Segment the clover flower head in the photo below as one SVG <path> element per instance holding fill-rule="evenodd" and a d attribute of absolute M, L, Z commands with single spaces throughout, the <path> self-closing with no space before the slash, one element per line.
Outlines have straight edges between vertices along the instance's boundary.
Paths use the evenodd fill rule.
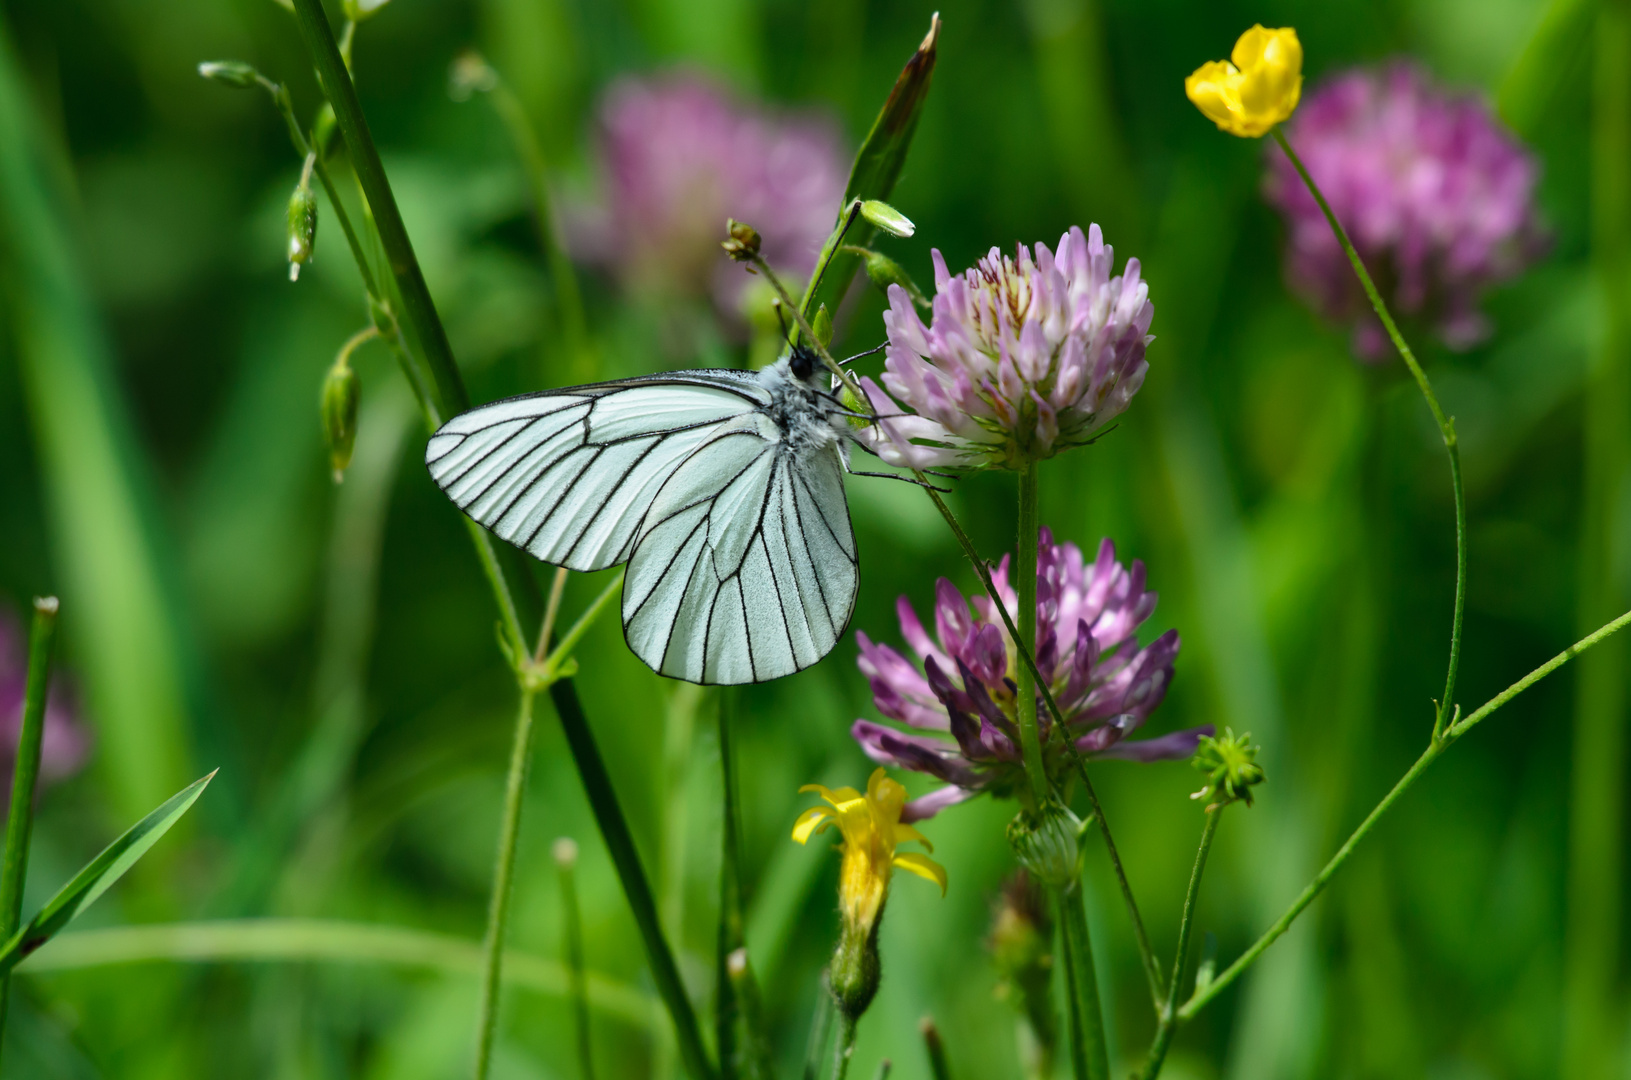
<path fill-rule="evenodd" d="M 1540 169 L 1534 157 L 1498 123 L 1486 104 L 1476 96 L 1445 92 L 1418 65 L 1404 61 L 1338 75 L 1312 92 L 1286 134 L 1396 313 L 1426 318 L 1447 346 L 1463 350 L 1489 334 L 1488 320 L 1478 311 L 1479 296 L 1491 285 L 1514 277 L 1545 250 L 1545 235 L 1533 202 Z M 1268 198 L 1287 222 L 1287 278 L 1326 318 L 1355 324 L 1354 349 L 1361 358 L 1379 360 L 1389 355 L 1388 341 L 1321 210 L 1286 156 L 1271 150 L 1265 185 Z"/>
<path fill-rule="evenodd" d="M 1303 51 L 1294 28 L 1268 29 L 1256 24 L 1239 37 L 1228 61 L 1208 61 L 1186 78 L 1185 89 L 1190 100 L 1223 131 L 1241 137 L 1259 137 L 1290 117 L 1297 107 L 1301 92 Z"/>
<path fill-rule="evenodd" d="M 907 291 L 897 284 L 888 288 L 886 363 L 881 388 L 869 378 L 862 381 L 879 419 L 860 434 L 864 442 L 888 463 L 911 467 L 1019 467 L 1088 441 L 1126 408 L 1143 383 L 1153 310 L 1137 259 L 1128 259 L 1122 275 L 1112 276 L 1114 253 L 1096 224 L 1085 234 L 1073 227 L 1052 251 L 1040 241 L 1031 249 L 1019 244 L 1011 257 L 994 248 L 971 269 L 952 277 L 939 250 L 932 252 L 936 290 L 930 325 L 925 327 Z"/>
<path fill-rule="evenodd" d="M 983 593 L 970 602 L 946 579 L 937 582 L 933 639 L 904 596 L 896 603 L 903 637 L 920 659 L 915 664 L 893 648 L 858 633 L 860 669 L 867 677 L 879 712 L 910 730 L 858 719 L 851 732 L 872 760 L 930 774 L 946 784 L 905 806 L 903 820 L 920 820 L 985 791 L 1006 795 L 1023 781 L 1014 674 L 1020 661 L 995 607 Z M 1148 740 L 1128 740 L 1165 696 L 1181 641 L 1173 629 L 1142 646 L 1134 635 L 1155 609 L 1156 594 L 1146 588 L 1142 562 L 1124 568 L 1107 538 L 1090 564 L 1074 544 L 1056 544 L 1046 528 L 1039 539 L 1035 661 L 1062 714 L 1067 736 L 1079 755 L 1147 761 L 1188 758 L 1209 725 Z M 1038 716 L 1048 771 L 1061 782 L 1072 761 L 1054 737 L 1052 720 L 1039 694 Z M 1010 613 L 1018 607 L 1005 558 L 992 574 L 995 587 Z"/>
<path fill-rule="evenodd" d="M 20 736 L 27 685 L 28 649 L 27 636 L 20 622 L 10 611 L 0 610 L 0 749 L 0 792 L 9 791 L 17 743 Z M 90 749 L 90 737 L 77 715 L 73 693 L 59 678 L 53 677 L 48 693 L 41 745 L 40 778 L 42 782 L 58 781 L 72 775 L 84 764 Z"/>
<path fill-rule="evenodd" d="M 847 164 L 836 125 L 820 114 L 782 115 L 734 98 L 704 77 L 685 73 L 617 82 L 607 93 L 599 113 L 599 153 L 603 185 L 598 207 L 582 209 L 567 226 L 575 253 L 610 268 L 630 292 L 655 297 L 711 296 L 722 311 L 735 314 L 751 278 L 733 266 L 720 248 L 720 234 L 727 217 L 750 222 L 763 231 L 763 254 L 772 267 L 794 278 L 808 277 L 831 228 L 844 191 Z"/>

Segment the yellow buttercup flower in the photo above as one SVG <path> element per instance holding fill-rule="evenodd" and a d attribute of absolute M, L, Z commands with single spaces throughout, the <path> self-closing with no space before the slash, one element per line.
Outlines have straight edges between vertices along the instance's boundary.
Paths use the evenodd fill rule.
<path fill-rule="evenodd" d="M 818 792 L 829 805 L 805 810 L 794 826 L 792 837 L 800 843 L 836 824 L 843 835 L 844 843 L 840 883 L 840 905 L 845 919 L 861 927 L 872 927 L 886 896 L 892 870 L 895 866 L 938 884 L 944 894 L 948 883 L 943 866 L 920 852 L 897 853 L 897 844 L 915 840 L 932 852 L 932 844 L 914 827 L 899 820 L 906 798 L 906 790 L 880 767 L 871 775 L 865 795 L 849 787 L 832 790 L 820 785 L 805 785 L 800 792 Z"/>
<path fill-rule="evenodd" d="M 1267 29 L 1257 24 L 1240 36 L 1228 61 L 1212 61 L 1202 65 L 1186 79 L 1185 87 L 1188 98 L 1223 131 L 1242 137 L 1260 137 L 1292 115 L 1300 98 L 1303 52 L 1294 28 Z"/>

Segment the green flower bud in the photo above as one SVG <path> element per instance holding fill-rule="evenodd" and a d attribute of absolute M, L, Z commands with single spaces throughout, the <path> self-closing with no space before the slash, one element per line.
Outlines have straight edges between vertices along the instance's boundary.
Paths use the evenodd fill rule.
<path fill-rule="evenodd" d="M 1022 867 L 1044 885 L 1053 888 L 1069 887 L 1079 879 L 1081 866 L 1081 836 L 1085 828 L 1083 824 L 1069 808 L 1052 800 L 1036 812 L 1022 812 L 1008 825 L 1008 838 Z"/>
<path fill-rule="evenodd" d="M 878 252 L 868 249 L 859 249 L 863 255 L 866 272 L 870 281 L 880 289 L 886 292 L 891 284 L 900 285 L 917 305 L 926 308 L 931 307 L 930 302 L 902 267 L 892 259 Z"/>
<path fill-rule="evenodd" d="M 1262 768 L 1254 762 L 1260 749 L 1250 743 L 1250 733 L 1236 737 L 1229 727 L 1220 737 L 1202 736 L 1191 764 L 1206 777 L 1206 786 L 1191 795 L 1192 799 L 1206 799 L 1208 812 L 1234 801 L 1244 801 L 1248 807 L 1252 805 L 1252 787 L 1264 781 L 1266 777 Z"/>
<path fill-rule="evenodd" d="M 739 262 L 752 262 L 758 257 L 762 242 L 760 236 L 752 226 L 727 218 L 727 227 L 729 238 L 721 244 L 732 259 Z"/>
<path fill-rule="evenodd" d="M 320 411 L 324 437 L 329 449 L 331 465 L 335 482 L 340 483 L 352 457 L 356 433 L 356 423 L 360 398 L 360 380 L 343 355 L 326 375 L 321 396 Z"/>
<path fill-rule="evenodd" d="M 203 77 L 230 87 L 248 89 L 255 88 L 259 83 L 259 75 L 255 68 L 245 62 L 237 61 L 219 61 L 217 62 L 203 62 L 198 65 L 198 72 Z"/>
<path fill-rule="evenodd" d="M 300 267 L 312 259 L 317 221 L 317 202 L 309 184 L 314 159 L 308 155 L 306 166 L 299 183 L 291 196 L 287 212 L 287 254 L 290 265 L 290 281 L 298 280 Z"/>
<path fill-rule="evenodd" d="M 871 224 L 895 236 L 905 238 L 911 237 L 915 231 L 915 225 L 895 208 L 879 200 L 866 200 L 861 203 L 861 214 Z"/>

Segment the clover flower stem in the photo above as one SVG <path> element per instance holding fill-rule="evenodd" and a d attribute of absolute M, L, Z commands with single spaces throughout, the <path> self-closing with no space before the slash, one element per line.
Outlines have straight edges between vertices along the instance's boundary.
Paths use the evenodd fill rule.
<path fill-rule="evenodd" d="M 19 926 L 33 821 L 34 793 L 39 772 L 53 649 L 59 604 L 55 596 L 34 599 L 24 704 L 15 759 L 3 863 L 0 867 L 0 939 L 9 939 Z M 11 982 L 9 974 L 0 979 L 0 1035 L 3 1035 Z"/>
<path fill-rule="evenodd" d="M 1028 461 L 1018 473 L 1018 531 L 1014 565 L 1018 615 L 1018 642 L 1029 653 L 1034 647 L 1036 636 L 1036 596 L 1037 550 L 1039 541 L 1038 498 L 1038 463 Z M 1043 759 L 1037 715 L 1037 685 L 1041 681 L 1033 665 L 1026 663 L 1019 666 L 1016 696 L 1017 724 L 1025 767 L 1036 804 L 1041 805 L 1048 797 L 1050 786 Z"/>
<path fill-rule="evenodd" d="M 1462 735 L 1543 678 L 1631 623 L 1630 610 L 1595 631 L 1538 667 L 1464 718 L 1446 727 L 1441 737 L 1434 739 L 1420 757 L 1367 816 L 1315 877 L 1273 925 L 1240 957 L 1203 989 L 1198 989 L 1175 1014 L 1176 1022 L 1186 1022 L 1238 978 L 1292 923 L 1315 899 L 1381 817 L 1439 756 Z"/>
<path fill-rule="evenodd" d="M 1209 852 L 1225 807 L 1221 805 L 1210 809 L 1207 815 L 1183 908 L 1169 994 L 1162 1011 L 1148 1061 L 1142 1075 L 1142 1080 L 1156 1080 L 1176 1030 L 1175 1015 L 1188 945 L 1193 930 L 1194 912 L 1200 884 Z"/>
<path fill-rule="evenodd" d="M 346 146 L 364 201 L 363 209 L 383 250 L 407 319 L 425 354 L 426 378 L 416 377 L 416 368 L 404 365 L 429 429 L 434 429 L 448 416 L 468 406 L 468 395 L 397 206 L 355 91 L 320 0 L 293 0 L 300 33 Z M 637 925 L 658 993 L 670 1016 L 683 1064 L 694 1080 L 712 1080 L 714 1069 L 705 1050 L 694 1010 L 678 974 L 677 964 L 659 921 L 653 895 L 625 816 L 571 678 L 556 678 L 547 686 L 577 771 Z M 501 624 L 517 658 L 527 655 L 526 640 L 510 584 L 488 533 L 470 518 L 464 520 L 499 609 Z M 368 266 L 359 246 L 353 250 L 366 281 Z M 408 355 L 399 333 L 392 345 L 400 357 Z"/>
<path fill-rule="evenodd" d="M 1449 658 L 1445 689 L 1436 709 L 1433 738 L 1440 739 L 1451 720 L 1455 687 L 1461 650 L 1467 573 L 1467 539 L 1465 494 L 1454 420 L 1445 414 L 1423 369 L 1399 330 L 1391 314 L 1345 230 L 1278 125 L 1271 133 L 1317 203 L 1348 258 L 1375 312 L 1418 386 L 1441 433 L 1449 459 L 1456 526 L 1456 582 Z"/>
<path fill-rule="evenodd" d="M 1155 1008 L 1159 1012 L 1162 1006 L 1163 984 L 1160 968 L 1113 838 L 1105 821 L 1103 810 L 1086 768 L 1086 762 L 1066 738 L 1061 740 L 1068 749 L 1088 800 L 1091 813 L 1099 823 L 1113 871 L 1129 915 Z"/>
<path fill-rule="evenodd" d="M 490 1067 L 501 985 L 503 953 L 509 915 L 516 847 L 532 742 L 535 691 L 524 686 L 520 693 L 518 716 L 513 739 L 499 843 L 493 878 L 484 948 L 484 970 L 478 1014 L 478 1038 L 474 1074 L 475 1080 L 486 1080 Z"/>
<path fill-rule="evenodd" d="M 1059 922 L 1066 967 L 1066 980 L 1071 1032 L 1071 1056 L 1074 1080 L 1109 1080 L 1108 1052 L 1090 936 L 1085 916 L 1083 891 L 1079 883 L 1069 887 L 1055 890 L 1059 912 Z"/>
<path fill-rule="evenodd" d="M 744 939 L 738 836 L 739 811 L 729 710 L 731 690 L 723 687 L 716 705 L 723 794 L 721 833 L 720 909 L 717 930 L 717 995 L 715 1015 L 716 1051 L 723 1080 L 733 1080 L 738 1074 L 738 1023 L 742 1018 L 742 1005 L 730 974 L 731 955 L 743 946 Z"/>
<path fill-rule="evenodd" d="M 554 851 L 561 891 L 563 928 L 569 987 L 574 1017 L 574 1030 L 580 1077 L 584 1080 L 594 1080 L 591 1031 L 591 1014 L 588 992 L 581 913 L 575 881 L 577 845 L 568 838 L 556 840 Z"/>

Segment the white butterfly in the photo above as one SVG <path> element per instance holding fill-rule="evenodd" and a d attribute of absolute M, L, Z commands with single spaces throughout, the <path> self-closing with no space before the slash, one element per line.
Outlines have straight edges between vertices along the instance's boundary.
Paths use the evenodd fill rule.
<path fill-rule="evenodd" d="M 857 553 L 842 482 L 848 463 L 846 409 L 816 383 L 817 357 L 803 345 L 761 371 L 692 370 L 522 395 L 463 413 L 442 426 L 427 443 L 426 464 L 434 480 L 463 511 L 504 539 L 547 563 L 590 572 L 628 562 L 621 616 L 626 639 L 635 655 L 663 675 L 698 683 L 736 684 L 771 680 L 811 666 L 832 650 L 852 611 L 858 587 Z"/>

